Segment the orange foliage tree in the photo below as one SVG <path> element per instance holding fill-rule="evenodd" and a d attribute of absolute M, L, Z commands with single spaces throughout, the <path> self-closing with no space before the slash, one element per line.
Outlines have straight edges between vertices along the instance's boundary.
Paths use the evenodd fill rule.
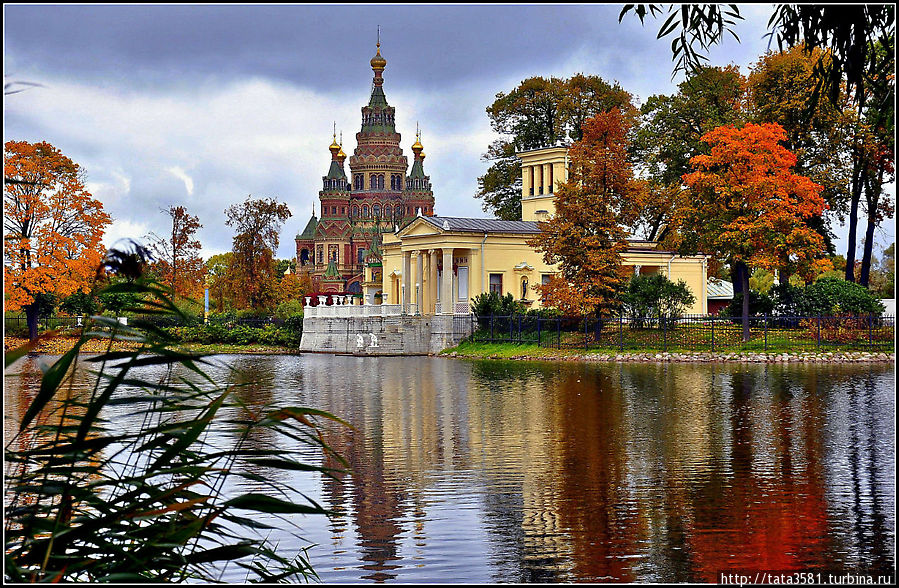
<path fill-rule="evenodd" d="M 821 195 L 822 187 L 806 177 L 792 173 L 797 157 L 779 143 L 787 139 L 783 128 L 776 124 L 747 124 L 743 128 L 719 127 L 705 134 L 701 139 L 711 146 L 711 155 L 697 155 L 690 160 L 694 172 L 684 175 L 684 181 L 689 188 L 679 207 L 677 222 L 681 235 L 681 253 L 703 252 L 716 255 L 741 268 L 737 273 L 741 277 L 744 294 L 748 292 L 749 267 L 757 267 L 771 271 L 781 269 L 810 279 L 826 262 L 824 238 L 804 221 L 810 217 L 822 214 L 827 205 Z M 743 338 L 748 341 L 748 295 L 743 295 Z"/>
<path fill-rule="evenodd" d="M 634 179 L 632 167 L 627 163 L 627 134 L 630 124 L 617 108 L 590 118 L 583 124 L 583 138 L 569 149 L 571 165 L 568 182 L 557 189 L 556 196 L 556 212 L 548 221 L 538 223 L 541 232 L 527 243 L 543 253 L 544 262 L 558 265 L 559 271 L 548 283 L 536 286 L 548 305 L 557 307 L 569 314 L 606 313 L 616 305 L 620 289 L 626 279 L 626 272 L 622 266 L 621 254 L 627 247 L 627 231 L 622 227 L 632 225 L 639 212 L 646 194 L 644 183 Z"/>
<path fill-rule="evenodd" d="M 299 274 L 295 273 L 286 273 L 281 279 L 277 288 L 277 298 L 278 302 L 284 302 L 292 300 L 300 300 L 313 291 L 312 279 L 306 271 Z"/>
<path fill-rule="evenodd" d="M 190 215 L 183 206 L 172 206 L 161 211 L 170 216 L 172 222 L 171 233 L 164 238 L 152 233 L 148 237 L 156 259 L 153 269 L 161 282 L 167 284 L 176 295 L 195 299 L 202 298 L 205 285 L 204 280 L 206 272 L 205 264 L 199 254 L 201 244 L 195 237 L 196 231 L 203 226 L 197 216 Z"/>
<path fill-rule="evenodd" d="M 37 320 L 41 308 L 54 298 L 58 299 L 80 291 L 87 293 L 105 252 L 101 242 L 105 229 L 111 221 L 102 204 L 85 189 L 83 169 L 48 142 L 7 141 L 5 145 L 4 166 L 5 181 L 4 198 L 4 289 L 6 310 L 25 310 L 31 339 L 37 339 Z"/>

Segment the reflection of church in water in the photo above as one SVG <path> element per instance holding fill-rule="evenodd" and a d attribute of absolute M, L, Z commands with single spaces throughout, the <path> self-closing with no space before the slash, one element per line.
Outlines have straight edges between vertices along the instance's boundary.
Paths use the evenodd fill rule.
<path fill-rule="evenodd" d="M 429 179 L 423 170 L 424 151 L 418 136 L 411 148 L 415 158 L 408 173 L 408 161 L 400 146 L 401 135 L 395 129 L 395 108 L 388 105 L 383 89 L 383 73 L 387 61 L 381 56 L 379 42 L 377 52 L 370 62 L 374 75 L 370 100 L 362 109 L 362 130 L 356 134 L 357 147 L 349 158 L 350 177 L 343 168 L 346 156 L 335 136 L 330 146 L 331 164 L 319 193 L 321 217 L 317 218 L 314 213 L 303 231 L 296 236 L 297 270 L 310 273 L 316 291 L 362 293 L 365 266 L 370 268 L 368 279 L 373 285 L 381 283 L 380 235 L 406 223 L 420 214 L 426 216 L 433 215 L 434 198 Z"/>

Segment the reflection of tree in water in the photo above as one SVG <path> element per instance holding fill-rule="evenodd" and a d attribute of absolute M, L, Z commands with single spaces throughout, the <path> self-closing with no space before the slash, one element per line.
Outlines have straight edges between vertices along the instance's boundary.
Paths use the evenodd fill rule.
<path fill-rule="evenodd" d="M 277 381 L 276 356 L 248 356 L 244 358 L 238 358 L 232 362 L 233 369 L 231 382 L 235 399 L 239 404 L 235 411 L 237 420 L 245 420 L 252 421 L 258 418 L 265 410 L 273 405 L 275 390 L 284 383 Z M 280 438 L 269 427 L 253 427 L 247 434 L 244 427 L 237 424 L 227 424 L 228 430 L 235 440 L 245 436 L 245 448 L 251 450 L 275 450 L 283 448 L 282 444 L 289 443 L 288 439 Z M 277 482 L 284 482 L 289 475 L 288 471 L 251 465 L 252 471 Z M 256 487 L 252 481 L 242 481 L 241 486 L 262 490 L 268 486 L 262 485 Z"/>
<path fill-rule="evenodd" d="M 560 426 L 563 456 L 557 480 L 561 490 L 558 505 L 560 527 L 570 536 L 572 569 L 570 574 L 579 580 L 633 582 L 632 557 L 645 534 L 645 529 L 636 509 L 628 469 L 626 417 L 621 387 L 613 369 L 606 366 L 586 372 L 571 374 L 559 383 L 557 399 L 565 408 Z"/>
<path fill-rule="evenodd" d="M 814 393 L 796 386 L 775 367 L 743 367 L 733 368 L 729 428 L 733 433 L 729 471 L 716 470 L 708 482 L 690 489 L 693 523 L 687 537 L 687 545 L 693 553 L 695 579 L 716 582 L 722 569 L 802 571 L 813 565 L 827 566 L 828 529 L 819 435 L 816 425 L 823 416 Z"/>
<path fill-rule="evenodd" d="M 859 556 L 854 568 L 887 575 L 894 572 L 893 546 L 886 540 L 890 535 L 882 492 L 878 485 L 883 467 L 879 462 L 882 458 L 877 447 L 878 442 L 890 443 L 890 436 L 877 437 L 878 417 L 885 412 L 875 396 L 874 376 L 869 373 L 859 382 L 854 381 L 846 390 L 849 402 L 849 411 L 847 418 L 850 439 L 848 460 L 850 468 L 852 497 L 851 506 L 854 550 Z M 895 414 L 892 409 L 887 414 Z"/>

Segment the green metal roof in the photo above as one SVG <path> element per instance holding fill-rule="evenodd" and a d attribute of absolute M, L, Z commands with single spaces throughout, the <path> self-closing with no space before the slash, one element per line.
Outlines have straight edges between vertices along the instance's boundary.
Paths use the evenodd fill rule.
<path fill-rule="evenodd" d="M 335 261 L 332 259 L 329 263 L 323 275 L 323 279 L 327 281 L 332 281 L 343 280 L 339 273 Z"/>
<path fill-rule="evenodd" d="M 318 220 L 314 214 L 313 215 L 302 232 L 295 237 L 300 240 L 313 240 L 318 224 Z"/>

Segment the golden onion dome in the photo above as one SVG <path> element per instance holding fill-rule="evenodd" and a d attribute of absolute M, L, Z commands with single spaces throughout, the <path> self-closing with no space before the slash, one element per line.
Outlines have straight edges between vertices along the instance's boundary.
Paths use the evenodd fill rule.
<path fill-rule="evenodd" d="M 385 58 L 380 54 L 380 43 L 378 43 L 376 55 L 371 59 L 370 63 L 373 70 L 378 71 L 383 71 L 387 63 Z"/>
<path fill-rule="evenodd" d="M 339 151 L 337 154 L 337 158 L 341 160 L 342 160 L 346 159 L 347 155 L 343 152 L 342 147 L 339 147 Z"/>

